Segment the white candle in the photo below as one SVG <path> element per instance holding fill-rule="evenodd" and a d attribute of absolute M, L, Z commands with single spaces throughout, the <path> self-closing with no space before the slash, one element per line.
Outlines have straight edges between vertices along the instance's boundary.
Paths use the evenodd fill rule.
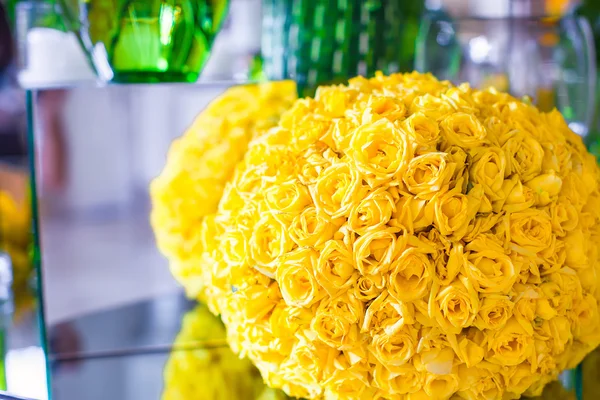
<path fill-rule="evenodd" d="M 26 54 L 26 65 L 24 70 L 19 73 L 19 82 L 24 87 L 30 87 L 95 80 L 96 76 L 87 59 L 74 33 L 61 31 L 49 28 L 34 28 L 28 31 L 25 48 Z"/>

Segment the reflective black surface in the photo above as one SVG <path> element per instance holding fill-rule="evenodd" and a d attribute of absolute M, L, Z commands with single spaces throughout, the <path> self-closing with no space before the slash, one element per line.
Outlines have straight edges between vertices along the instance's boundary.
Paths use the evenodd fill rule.
<path fill-rule="evenodd" d="M 193 303 L 186 299 L 181 291 L 169 295 L 165 295 L 117 308 L 87 315 L 50 326 L 49 333 L 49 355 L 51 361 L 68 360 L 74 360 L 82 358 L 94 358 L 125 354 L 151 352 L 160 349 L 169 349 L 179 331 L 183 315 L 193 307 Z"/>

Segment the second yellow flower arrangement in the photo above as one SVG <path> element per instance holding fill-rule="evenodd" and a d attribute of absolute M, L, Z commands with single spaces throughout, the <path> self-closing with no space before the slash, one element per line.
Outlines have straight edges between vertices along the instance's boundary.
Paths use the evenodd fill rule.
<path fill-rule="evenodd" d="M 347 86 L 320 87 L 315 97 L 297 100 L 273 128 L 258 132 L 227 182 L 200 217 L 196 209 L 187 221 L 199 221 L 185 236 L 170 235 L 170 256 L 185 248 L 193 261 L 180 279 L 195 290 L 224 321 L 232 350 L 254 362 L 268 385 L 296 397 L 336 399 L 445 399 L 454 396 L 466 399 L 515 399 L 524 394 L 536 395 L 564 369 L 571 368 L 600 343 L 598 271 L 600 226 L 600 172 L 594 160 L 558 112 L 545 113 L 508 95 L 440 82 L 429 75 L 412 74 L 352 79 Z M 155 230 L 165 230 L 157 215 L 167 215 L 162 208 L 193 202 L 201 186 L 161 192 L 155 185 Z M 171 161 L 160 180 L 169 188 L 176 165 Z M 232 170 L 229 158 L 214 163 L 216 170 Z M 195 248 L 183 246 L 190 235 L 197 239 Z M 211 177 L 211 168 L 193 173 Z"/>

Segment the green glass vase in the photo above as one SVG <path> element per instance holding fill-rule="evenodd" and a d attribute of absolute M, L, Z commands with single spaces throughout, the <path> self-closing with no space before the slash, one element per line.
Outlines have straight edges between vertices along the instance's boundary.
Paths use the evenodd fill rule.
<path fill-rule="evenodd" d="M 64 12 L 71 29 L 77 33 L 95 68 L 101 78 L 112 81 L 126 83 L 190 82 L 196 81 L 209 56 L 213 41 L 226 15 L 229 0 L 61 0 Z"/>
<path fill-rule="evenodd" d="M 370 76 L 379 70 L 388 73 L 409 71 L 413 69 L 415 46 L 420 16 L 425 3 L 421 0 L 263 0 L 263 25 L 262 56 L 265 75 L 270 79 L 296 79 L 300 95 L 311 95 L 318 84 L 339 83 L 357 75 Z"/>

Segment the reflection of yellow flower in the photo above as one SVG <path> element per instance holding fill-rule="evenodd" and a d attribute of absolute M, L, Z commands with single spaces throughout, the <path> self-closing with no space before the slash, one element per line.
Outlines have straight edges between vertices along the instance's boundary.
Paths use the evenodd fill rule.
<path fill-rule="evenodd" d="M 573 367 L 600 342 L 600 316 L 598 311 L 600 264 L 600 168 L 558 113 L 544 114 L 534 107 L 494 90 L 482 91 L 435 80 L 432 76 L 415 73 L 352 79 L 348 84 L 319 89 L 315 98 L 300 99 L 281 116 L 279 126 L 262 132 L 251 144 L 229 180 L 225 180 L 216 213 L 191 230 L 185 241 L 177 236 L 170 244 L 189 259 L 187 285 L 193 285 L 225 322 L 231 348 L 255 363 L 267 383 L 292 395 L 316 399 L 369 398 L 393 399 L 464 398 L 503 399 L 538 393 L 564 369 Z M 180 204 L 204 199 L 182 185 Z M 216 193 L 200 182 L 197 193 Z M 197 221 L 197 214 L 189 212 L 190 221 Z"/>
<path fill-rule="evenodd" d="M 174 343 L 175 349 L 171 354 L 165 366 L 164 373 L 164 388 L 162 396 L 162 400 L 215 399 L 227 400 L 232 399 L 283 399 L 287 398 L 283 393 L 266 388 L 263 383 L 259 373 L 248 360 L 238 358 L 226 344 L 224 327 L 220 321 L 210 313 L 205 306 L 200 305 L 185 315 L 182 324 L 182 328 Z"/>
<path fill-rule="evenodd" d="M 12 277 L 12 287 L 15 304 L 15 312 L 17 317 L 23 312 L 32 307 L 34 302 L 33 295 L 29 286 L 31 276 L 33 269 L 33 264 L 29 254 L 32 241 L 31 223 L 32 223 L 30 210 L 28 204 L 18 204 L 14 197 L 10 193 L 0 190 L 0 255 L 5 252 L 11 267 Z"/>
<path fill-rule="evenodd" d="M 188 279 L 193 279 L 194 269 L 198 262 L 198 255 L 203 249 L 199 246 L 197 233 L 204 217 L 215 212 L 225 184 L 231 177 L 237 162 L 241 160 L 251 139 L 277 123 L 279 115 L 297 98 L 294 82 L 282 82 L 257 85 L 247 85 L 229 89 L 210 104 L 193 123 L 184 136 L 174 142 L 169 152 L 167 164 L 160 176 L 153 181 L 150 189 L 153 205 L 151 220 L 156 236 L 158 247 L 168 257 L 173 274 L 187 288 L 189 293 L 195 295 L 199 288 L 195 285 L 186 283 Z"/>

